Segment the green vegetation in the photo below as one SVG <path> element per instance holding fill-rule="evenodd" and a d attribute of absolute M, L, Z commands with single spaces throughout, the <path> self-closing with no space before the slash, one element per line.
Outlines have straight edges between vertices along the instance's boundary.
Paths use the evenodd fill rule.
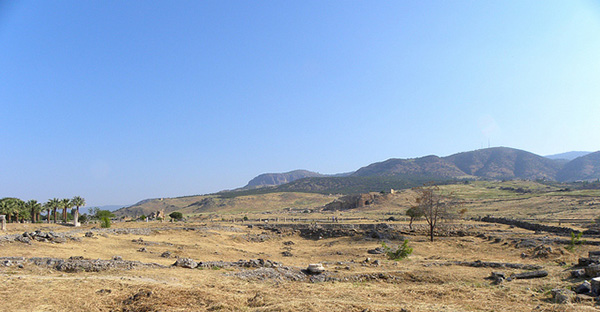
<path fill-rule="evenodd" d="M 108 216 L 104 216 L 102 217 L 101 218 L 101 222 L 100 224 L 102 228 L 109 228 L 111 227 L 111 223 L 110 218 L 106 217 Z"/>
<path fill-rule="evenodd" d="M 111 212 L 108 210 L 101 210 L 97 207 L 95 207 L 91 209 L 91 212 L 94 219 L 102 220 L 105 217 L 109 219 L 111 218 L 115 218 L 115 215 Z"/>
<path fill-rule="evenodd" d="M 413 252 L 413 248 L 409 247 L 408 244 L 409 240 L 404 240 L 403 244 L 399 246 L 396 250 L 394 250 L 388 246 L 387 246 L 385 242 L 382 242 L 382 246 L 386 255 L 387 255 L 390 260 L 398 261 L 407 257 Z"/>
<path fill-rule="evenodd" d="M 183 219 L 183 214 L 180 212 L 176 211 L 171 213 L 170 212 L 169 217 L 177 221 L 179 221 Z"/>
<path fill-rule="evenodd" d="M 412 231 L 412 224 L 414 220 L 417 220 L 423 217 L 424 215 L 424 211 L 417 206 L 413 206 L 406 211 L 406 215 L 410 217 L 409 227 Z"/>
<path fill-rule="evenodd" d="M 581 239 L 583 232 L 579 232 L 576 234 L 573 232 L 571 232 L 571 239 L 568 246 L 567 246 L 564 248 L 572 252 L 576 247 L 584 243 L 585 240 L 581 240 Z"/>

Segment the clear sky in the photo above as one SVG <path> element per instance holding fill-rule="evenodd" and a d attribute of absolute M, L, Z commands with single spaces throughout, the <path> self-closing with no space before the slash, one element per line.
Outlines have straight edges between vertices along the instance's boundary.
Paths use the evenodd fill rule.
<path fill-rule="evenodd" d="M 242 186 L 259 173 L 306 169 L 323 173 L 347 172 L 384 159 L 418 157 L 432 154 L 443 156 L 490 146 L 513 147 L 544 155 L 576 150 L 593 151 L 600 149 L 600 4 L 595 1 L 233 1 L 72 1 L 0 1 L 0 195 L 45 201 L 53 197 L 83 196 L 89 205 L 130 204 L 148 198 L 203 194 Z"/>

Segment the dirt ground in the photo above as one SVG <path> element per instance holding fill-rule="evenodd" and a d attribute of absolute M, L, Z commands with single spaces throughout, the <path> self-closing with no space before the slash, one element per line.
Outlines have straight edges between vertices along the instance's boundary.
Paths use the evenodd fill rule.
<path fill-rule="evenodd" d="M 579 258 L 600 247 L 585 245 L 576 247 L 573 253 L 565 250 L 564 245 L 550 244 L 551 252 L 543 257 L 536 257 L 534 248 L 516 247 L 513 241 L 526 238 L 552 238 L 548 233 L 539 233 L 501 225 L 466 222 L 469 230 L 459 236 L 436 237 L 435 242 L 429 242 L 423 231 L 403 232 L 414 252 L 406 259 L 399 261 L 390 260 L 383 254 L 369 254 L 368 250 L 380 247 L 382 240 L 393 246 L 403 243 L 400 239 L 373 238 L 363 235 L 316 239 L 305 239 L 296 232 L 286 231 L 280 234 L 244 224 L 218 223 L 114 223 L 109 232 L 88 225 L 78 228 L 49 224 L 9 224 L 8 235 L 39 230 L 66 234 L 75 238 L 62 243 L 35 241 L 29 243 L 3 241 L 0 245 L 0 257 L 45 257 L 65 259 L 72 257 L 109 260 L 118 255 L 124 260 L 160 264 L 166 267 L 142 267 L 130 269 L 111 269 L 98 272 L 65 272 L 27 262 L 23 265 L 0 265 L 0 311 L 595 311 L 599 308 L 593 303 L 556 304 L 551 302 L 550 289 L 565 288 L 581 283 L 584 279 L 570 279 L 570 271 Z M 221 267 L 186 268 L 170 266 L 179 258 L 192 258 L 198 262 L 261 259 L 273 261 L 299 275 L 311 263 L 323 263 L 329 280 L 312 282 L 309 277 L 299 280 L 283 278 L 264 268 Z M 477 261 L 540 265 L 548 272 L 547 278 L 519 279 L 495 285 L 488 278 L 492 271 L 502 271 L 508 275 L 525 271 L 520 269 L 459 266 L 455 261 Z M 114 229 L 152 228 L 148 235 L 119 233 Z M 84 236 L 89 230 L 94 233 L 93 237 Z M 170 252 L 170 258 L 163 257 L 164 252 Z M 499 241 L 488 236 L 500 237 Z"/>

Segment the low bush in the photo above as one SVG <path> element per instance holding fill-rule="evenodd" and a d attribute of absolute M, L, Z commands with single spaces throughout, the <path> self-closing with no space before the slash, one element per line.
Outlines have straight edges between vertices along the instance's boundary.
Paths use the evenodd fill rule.
<path fill-rule="evenodd" d="M 386 242 L 382 242 L 382 246 L 386 255 L 387 255 L 390 260 L 395 260 L 395 261 L 403 259 L 407 257 L 413 252 L 413 248 L 411 248 L 408 244 L 409 240 L 404 240 L 403 244 L 399 246 L 395 251 L 384 243 Z"/>

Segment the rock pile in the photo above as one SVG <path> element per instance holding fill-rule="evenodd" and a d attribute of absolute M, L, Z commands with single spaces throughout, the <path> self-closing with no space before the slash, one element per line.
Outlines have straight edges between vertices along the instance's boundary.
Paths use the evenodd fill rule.
<path fill-rule="evenodd" d="M 21 257 L 0 257 L 0 264 L 6 266 L 30 264 L 50 268 L 59 271 L 71 273 L 80 272 L 98 272 L 110 269 L 127 269 L 127 270 L 144 267 L 155 267 L 164 268 L 166 267 L 155 263 L 144 263 L 137 261 L 126 261 L 119 257 L 116 257 L 111 260 L 103 260 L 97 259 L 95 260 L 83 259 L 83 257 L 70 257 L 69 259 L 65 259 L 42 257 L 27 258 Z"/>
<path fill-rule="evenodd" d="M 58 243 L 64 243 L 68 240 L 81 241 L 81 239 L 64 233 L 57 233 L 50 231 L 46 232 L 39 230 L 32 232 L 25 232 L 22 234 L 13 236 L 12 239 L 8 238 L 7 241 L 14 241 L 29 244 L 33 241 L 43 242 Z"/>

